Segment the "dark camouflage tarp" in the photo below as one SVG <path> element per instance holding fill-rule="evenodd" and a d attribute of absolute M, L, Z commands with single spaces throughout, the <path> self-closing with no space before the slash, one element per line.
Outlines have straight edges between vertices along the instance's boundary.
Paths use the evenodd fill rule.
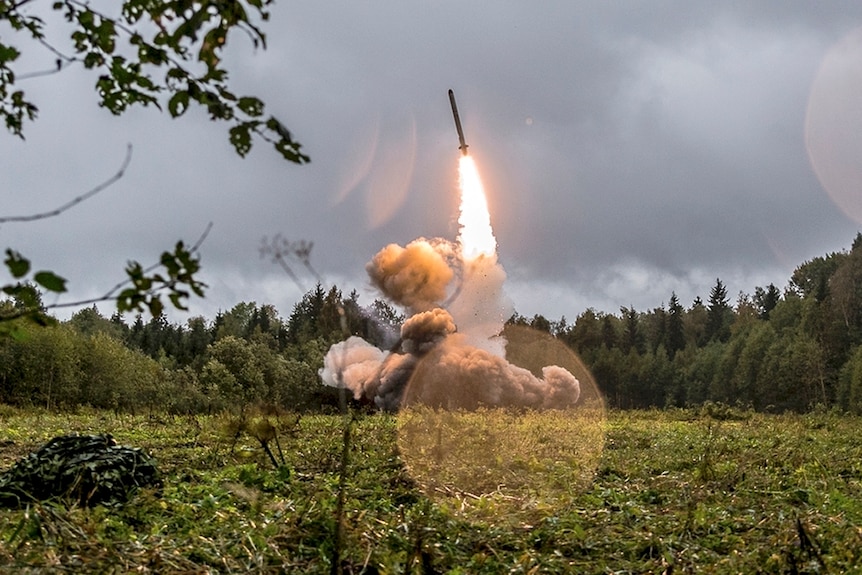
<path fill-rule="evenodd" d="M 10 469 L 0 474 L 0 505 L 7 507 L 18 507 L 34 501 L 61 500 L 86 506 L 101 504 L 112 505 L 124 503 L 139 488 L 149 486 L 157 488 L 161 486 L 160 475 L 153 459 L 142 450 L 118 445 L 110 434 L 97 435 L 70 435 L 56 437 L 36 451 L 21 459 Z"/>

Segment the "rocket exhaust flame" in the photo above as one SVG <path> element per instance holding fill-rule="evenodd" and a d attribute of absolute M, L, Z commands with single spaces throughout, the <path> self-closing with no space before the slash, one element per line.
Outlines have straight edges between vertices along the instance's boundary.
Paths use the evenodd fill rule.
<path fill-rule="evenodd" d="M 466 261 L 471 261 L 481 256 L 494 256 L 496 252 L 496 242 L 491 224 L 485 192 L 475 163 L 471 157 L 465 155 L 460 158 L 459 165 L 459 175 L 461 194 L 461 201 L 459 223 L 461 227 L 458 239 L 462 249 L 462 255 Z"/>
<path fill-rule="evenodd" d="M 462 255 L 466 261 L 471 261 L 481 256 L 493 256 L 496 251 L 496 243 L 490 221 L 485 193 L 474 161 L 468 156 L 466 143 L 453 91 L 449 89 L 448 93 L 460 144 L 459 149 L 463 152 L 459 162 L 459 182 L 461 194 L 461 201 L 459 223 L 461 227 L 458 238 L 462 249 Z"/>

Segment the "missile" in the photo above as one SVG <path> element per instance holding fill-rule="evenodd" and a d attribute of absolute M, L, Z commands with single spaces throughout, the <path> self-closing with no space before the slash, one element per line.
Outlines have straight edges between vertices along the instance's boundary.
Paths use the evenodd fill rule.
<path fill-rule="evenodd" d="M 465 140 L 456 103 L 453 90 L 449 89 L 448 93 L 458 135 L 460 144 L 459 148 L 464 156 L 468 155 L 467 149 L 468 147 Z"/>

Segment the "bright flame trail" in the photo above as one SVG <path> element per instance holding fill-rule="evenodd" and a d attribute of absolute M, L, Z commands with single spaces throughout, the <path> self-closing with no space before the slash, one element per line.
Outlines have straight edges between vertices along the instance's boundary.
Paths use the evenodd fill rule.
<path fill-rule="evenodd" d="M 483 186 L 475 163 L 469 155 L 460 156 L 459 171 L 459 177 L 461 193 L 461 201 L 459 221 L 460 229 L 458 240 L 462 249 L 462 256 L 466 262 L 484 256 L 493 256 L 496 252 L 497 243 L 493 233 L 486 199 Z"/>
<path fill-rule="evenodd" d="M 461 200 L 459 221 L 460 229 L 458 238 L 463 265 L 458 294 L 450 303 L 447 308 L 458 327 L 459 334 L 466 338 L 466 344 L 489 352 L 499 357 L 505 357 L 505 340 L 500 337 L 505 321 L 513 313 L 513 306 L 503 292 L 505 272 L 497 260 L 496 248 L 497 243 L 493 233 L 485 192 L 475 163 L 469 155 L 461 155 L 459 164 Z"/>

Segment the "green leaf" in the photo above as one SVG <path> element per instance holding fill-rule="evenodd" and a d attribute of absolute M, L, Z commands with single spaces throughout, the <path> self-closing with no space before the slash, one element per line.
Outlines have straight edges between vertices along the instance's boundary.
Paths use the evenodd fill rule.
<path fill-rule="evenodd" d="M 184 114 L 188 108 L 189 100 L 189 95 L 187 91 L 177 91 L 170 99 L 168 105 L 168 110 L 172 117 L 176 118 Z"/>
<path fill-rule="evenodd" d="M 40 271 L 35 274 L 33 278 L 36 283 L 49 291 L 60 293 L 67 291 L 66 286 L 66 279 L 63 278 L 49 271 Z"/>
<path fill-rule="evenodd" d="M 84 58 L 84 66 L 89 69 L 91 69 L 97 66 L 102 66 L 105 62 L 105 60 L 101 53 L 95 52 L 88 52 Z"/>
<path fill-rule="evenodd" d="M 0 43 L 0 63 L 4 63 L 14 61 L 19 57 L 20 53 L 14 46 L 7 46 Z"/>
<path fill-rule="evenodd" d="M 224 44 L 226 40 L 227 30 L 221 27 L 216 27 L 207 32 L 204 38 L 199 51 L 199 61 L 203 62 L 209 69 L 216 68 L 219 62 L 219 59 L 216 53 Z"/>
<path fill-rule="evenodd" d="M 189 293 L 181 290 L 176 290 L 168 296 L 174 307 L 180 310 L 187 311 L 188 308 L 181 302 L 185 297 L 187 300 Z"/>
<path fill-rule="evenodd" d="M 140 310 L 140 303 L 142 297 L 135 288 L 125 288 L 117 297 L 117 305 L 118 311 L 123 312 L 135 310 Z"/>
<path fill-rule="evenodd" d="M 19 253 L 10 249 L 6 250 L 7 257 L 4 262 L 12 276 L 17 279 L 26 275 L 30 269 L 30 262 Z"/>
<path fill-rule="evenodd" d="M 162 303 L 160 298 L 156 295 L 151 298 L 148 304 L 149 311 L 153 317 L 160 317 L 164 309 L 163 303 Z"/>
<path fill-rule="evenodd" d="M 237 97 L 230 91 L 223 87 L 218 87 L 218 92 L 221 97 L 222 98 L 227 101 L 233 102 L 237 101 Z"/>
<path fill-rule="evenodd" d="M 94 21 L 94 14 L 91 10 L 87 9 L 79 13 L 78 18 L 79 22 L 83 28 L 88 29 L 92 28 Z"/>
<path fill-rule="evenodd" d="M 114 22 L 109 19 L 102 19 L 101 23 L 96 29 L 96 44 L 100 49 L 109 54 L 114 52 L 116 32 Z"/>
<path fill-rule="evenodd" d="M 310 163 L 310 157 L 299 152 L 300 145 L 289 140 L 285 139 L 281 139 L 273 144 L 275 149 L 287 160 L 297 164 Z"/>
<path fill-rule="evenodd" d="M 252 142 L 249 130 L 250 126 L 246 122 L 232 127 L 229 131 L 229 138 L 231 143 L 241 157 L 245 157 L 252 147 Z"/>
<path fill-rule="evenodd" d="M 262 115 L 264 111 L 264 104 L 260 99 L 253 97 L 240 97 L 238 103 L 238 107 L 246 114 L 253 117 L 257 117 Z"/>
<path fill-rule="evenodd" d="M 133 281 L 143 276 L 143 269 L 140 263 L 136 261 L 129 261 L 126 268 L 126 272 L 130 279 Z"/>
<path fill-rule="evenodd" d="M 166 79 L 173 79 L 182 80 L 188 78 L 188 73 L 184 70 L 178 67 L 173 67 L 168 70 L 166 74 Z"/>
<path fill-rule="evenodd" d="M 180 270 L 180 265 L 177 261 L 176 257 L 172 254 L 168 252 L 164 252 L 161 257 L 161 263 L 167 270 L 170 277 L 175 277 L 179 274 Z"/>
<path fill-rule="evenodd" d="M 275 117 L 271 116 L 266 123 L 267 128 L 273 131 L 280 136 L 280 137 L 289 141 L 292 137 L 288 129 Z"/>

